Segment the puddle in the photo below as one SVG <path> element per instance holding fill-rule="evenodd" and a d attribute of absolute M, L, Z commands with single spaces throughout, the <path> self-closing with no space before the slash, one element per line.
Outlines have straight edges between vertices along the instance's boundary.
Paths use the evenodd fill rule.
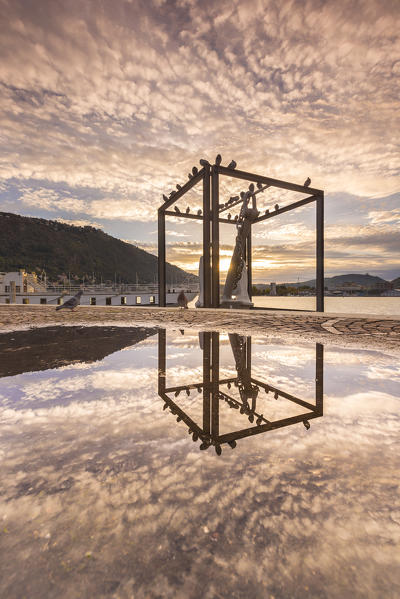
<path fill-rule="evenodd" d="M 0 597 L 131 597 L 140 598 L 297 597 L 393 597 L 399 595 L 400 512 L 398 505 L 400 370 L 394 358 L 382 352 L 334 348 L 312 343 L 293 344 L 256 336 L 137 328 L 91 327 L 55 327 L 0 335 Z"/>

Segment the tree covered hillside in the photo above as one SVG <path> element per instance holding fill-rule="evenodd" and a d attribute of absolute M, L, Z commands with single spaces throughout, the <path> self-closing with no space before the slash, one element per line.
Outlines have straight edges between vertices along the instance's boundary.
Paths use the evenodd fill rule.
<path fill-rule="evenodd" d="M 139 283 L 153 283 L 157 277 L 157 257 L 135 246 L 117 239 L 91 226 L 78 227 L 44 219 L 25 217 L 9 213 L 0 212 L 0 271 L 14 271 L 22 268 L 29 272 L 45 270 L 49 280 L 56 281 L 61 274 L 76 279 L 91 279 L 94 273 L 97 281 L 115 281 L 126 283 L 135 283 L 137 278 Z M 174 266 L 167 263 L 167 282 L 178 283 L 188 278 L 193 280 L 197 278 Z"/>

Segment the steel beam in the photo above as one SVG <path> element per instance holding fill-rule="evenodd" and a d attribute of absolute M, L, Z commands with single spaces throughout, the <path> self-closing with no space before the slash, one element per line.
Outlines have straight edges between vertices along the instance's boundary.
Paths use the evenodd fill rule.
<path fill-rule="evenodd" d="M 165 393 L 166 389 L 166 329 L 159 329 L 158 334 L 158 393 L 160 394 Z"/>
<path fill-rule="evenodd" d="M 175 194 L 170 198 L 162 204 L 161 208 L 165 210 L 171 206 L 177 201 L 188 191 L 192 188 L 199 182 L 202 180 L 204 173 L 204 168 L 201 168 L 197 174 L 190 179 L 182 186 L 180 190 L 177 190 Z"/>
<path fill-rule="evenodd" d="M 203 185 L 203 295 L 204 307 L 209 308 L 211 307 L 211 272 L 210 239 L 210 167 L 208 166 L 204 168 Z"/>
<path fill-rule="evenodd" d="M 250 227 L 246 242 L 247 273 L 248 275 L 248 294 L 251 302 L 252 296 L 252 228 L 250 224 Z"/>
<path fill-rule="evenodd" d="M 210 434 L 211 414 L 210 389 L 210 380 L 211 358 L 211 332 L 203 332 L 203 381 L 204 385 L 203 390 L 203 429 L 206 434 Z"/>
<path fill-rule="evenodd" d="M 166 307 L 166 259 L 165 236 L 165 214 L 163 210 L 159 208 L 158 213 L 158 301 L 158 305 L 162 307 Z"/>
<path fill-rule="evenodd" d="M 220 283 L 219 280 L 220 273 L 219 262 L 219 183 L 218 167 L 214 166 L 213 165 L 211 173 L 212 208 L 212 236 L 211 240 L 212 248 L 212 284 L 211 289 L 212 303 L 212 307 L 217 308 L 219 307 L 219 297 L 220 293 L 219 288 Z"/>
<path fill-rule="evenodd" d="M 320 417 L 321 414 L 310 412 L 290 417 L 266 424 L 245 429 L 219 436 L 218 441 L 221 444 L 255 435 L 288 426 L 294 424 Z"/>
<path fill-rule="evenodd" d="M 226 167 L 218 166 L 218 172 L 223 175 L 248 181 L 259 182 L 269 186 L 281 188 L 303 193 L 312 193 L 313 195 L 322 193 L 322 191 L 317 189 L 279 180 L 243 171 L 230 169 Z"/>
<path fill-rule="evenodd" d="M 323 414 L 323 364 L 324 346 L 318 342 L 316 345 L 316 404 L 318 413 L 322 416 Z"/>
<path fill-rule="evenodd" d="M 212 346 L 211 372 L 211 386 L 212 390 L 211 403 L 211 434 L 213 438 L 217 438 L 219 435 L 219 332 L 212 332 L 211 335 Z"/>
<path fill-rule="evenodd" d="M 251 381 L 258 386 L 269 392 L 278 393 L 279 397 L 282 397 L 291 401 L 307 409 L 314 411 L 316 410 L 316 406 L 309 403 L 286 392 L 272 386 L 268 384 L 264 383 L 257 379 L 251 377 Z"/>
<path fill-rule="evenodd" d="M 179 213 L 175 211 L 166 210 L 165 213 L 166 216 L 171 216 L 179 218 L 183 218 L 202 221 L 204 220 L 202 215 L 192 214 L 188 213 L 190 214 L 179 212 Z M 224 218 L 219 218 L 218 221 L 220 223 L 224 223 L 234 225 L 236 225 L 236 220 L 235 222 L 232 218 L 231 220 Z"/>
<path fill-rule="evenodd" d="M 319 312 L 324 312 L 324 196 L 323 192 L 317 197 L 316 216 L 316 230 L 317 228 L 316 237 L 316 310 Z"/>
<path fill-rule="evenodd" d="M 306 198 L 297 201 L 284 207 L 269 213 L 261 216 L 256 219 L 253 223 L 257 223 L 266 220 L 283 213 L 300 207 L 307 204 L 317 200 L 319 196 L 312 195 Z"/>

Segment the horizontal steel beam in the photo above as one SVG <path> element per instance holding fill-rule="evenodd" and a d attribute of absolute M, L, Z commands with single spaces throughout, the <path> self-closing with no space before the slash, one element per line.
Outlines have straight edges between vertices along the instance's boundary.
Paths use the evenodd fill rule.
<path fill-rule="evenodd" d="M 230 169 L 226 167 L 219 166 L 217 171 L 221 174 L 232 177 L 249 181 L 262 183 L 266 185 L 290 190 L 302 193 L 311 193 L 315 195 L 321 194 L 323 190 L 308 187 L 267 177 L 234 169 Z"/>
<path fill-rule="evenodd" d="M 187 213 L 183 212 L 179 212 L 168 210 L 166 210 L 165 213 L 166 216 L 174 216 L 180 218 L 184 218 L 203 221 L 203 216 L 201 215 Z"/>
<path fill-rule="evenodd" d="M 178 200 L 188 191 L 192 188 L 199 182 L 201 181 L 204 175 L 204 167 L 200 171 L 190 179 L 184 184 L 180 190 L 177 190 L 175 194 L 160 206 L 159 210 L 165 210 L 175 203 Z"/>
<path fill-rule="evenodd" d="M 251 436 L 274 430 L 298 423 L 302 422 L 305 420 L 311 420 L 320 416 L 320 414 L 310 412 L 290 417 L 263 425 L 255 426 L 237 431 L 218 436 L 217 441 L 221 444 Z"/>
<path fill-rule="evenodd" d="M 274 211 L 260 216 L 255 220 L 253 224 L 263 221 L 283 213 L 300 207 L 307 204 L 317 200 L 319 196 L 313 195 L 308 197 L 288 205 L 284 207 Z"/>
<path fill-rule="evenodd" d="M 315 412 L 317 410 L 317 406 L 305 401 L 290 394 L 272 386 L 264 383 L 256 379 L 252 378 L 251 377 L 251 381 L 258 386 L 273 393 L 278 393 L 279 396 L 289 400 L 299 405 Z"/>
<path fill-rule="evenodd" d="M 164 212 L 166 216 L 172 216 L 180 218 L 186 218 L 194 220 L 199 220 L 203 221 L 203 215 L 192 214 L 188 214 L 184 212 L 179 212 L 167 210 Z M 237 224 L 235 223 L 237 222 L 232 219 L 231 220 L 224 218 L 218 218 L 219 222 L 222 223 L 233 224 Z"/>

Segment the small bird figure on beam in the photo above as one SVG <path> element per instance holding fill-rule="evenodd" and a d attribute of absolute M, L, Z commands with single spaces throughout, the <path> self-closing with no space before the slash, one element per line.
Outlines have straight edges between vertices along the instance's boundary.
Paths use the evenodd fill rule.
<path fill-rule="evenodd" d="M 239 196 L 234 196 L 230 197 L 228 202 L 229 204 L 239 200 Z"/>
<path fill-rule="evenodd" d="M 222 161 L 222 158 L 220 154 L 219 153 L 216 157 L 215 161 L 215 165 L 217 166 L 221 166 L 220 165 Z"/>
<path fill-rule="evenodd" d="M 194 178 L 193 177 L 192 173 L 188 173 L 188 178 L 190 179 Z"/>
<path fill-rule="evenodd" d="M 254 192 L 255 186 L 254 188 L 254 183 L 251 183 L 249 186 L 249 190 L 252 194 Z"/>
<path fill-rule="evenodd" d="M 200 162 L 199 160 L 200 165 L 204 167 L 209 165 L 209 162 L 205 159 L 200 159 Z"/>
<path fill-rule="evenodd" d="M 304 186 L 305 187 L 309 187 L 311 183 L 311 179 L 308 177 L 304 183 L 303 187 Z"/>
<path fill-rule="evenodd" d="M 177 190 L 181 190 L 182 189 L 181 185 L 177 184 L 176 186 Z"/>
<path fill-rule="evenodd" d="M 274 207 L 276 211 L 279 210 L 279 205 L 277 204 L 276 203 Z"/>
<path fill-rule="evenodd" d="M 202 215 L 202 211 L 200 208 L 197 212 L 197 215 L 200 216 Z"/>
<path fill-rule="evenodd" d="M 183 290 L 179 293 L 177 300 L 178 305 L 183 309 L 188 309 L 188 300 Z"/>
<path fill-rule="evenodd" d="M 198 173 L 198 168 L 195 166 L 193 166 L 192 171 L 193 175 L 197 175 Z"/>
<path fill-rule="evenodd" d="M 231 213 L 228 213 L 227 217 L 229 221 L 230 219 L 231 221 Z"/>
<path fill-rule="evenodd" d="M 170 198 L 174 196 L 176 193 L 176 191 L 174 190 L 170 192 L 169 196 Z"/>
<path fill-rule="evenodd" d="M 190 209 L 189 205 L 186 209 L 186 214 L 189 214 L 190 213 Z"/>
<path fill-rule="evenodd" d="M 234 220 L 235 221 L 239 220 L 238 219 L 238 215 L 235 215 Z"/>
<path fill-rule="evenodd" d="M 162 196 L 165 202 L 169 200 L 168 199 L 166 195 L 164 193 L 163 196 Z"/>
<path fill-rule="evenodd" d="M 269 209 L 266 209 L 265 212 L 265 214 L 269 214 Z"/>
<path fill-rule="evenodd" d="M 80 303 L 80 299 L 83 293 L 83 291 L 81 290 L 77 292 L 77 294 L 72 297 L 64 303 L 56 307 L 56 311 L 63 309 L 69 309 L 74 310 Z"/>
<path fill-rule="evenodd" d="M 308 430 L 310 429 L 310 423 L 306 420 L 304 420 L 303 423 L 307 431 Z"/>
<path fill-rule="evenodd" d="M 223 209 L 225 206 L 225 204 L 219 204 L 218 207 L 219 210 Z"/>
<path fill-rule="evenodd" d="M 261 190 L 263 188 L 263 184 L 261 182 L 257 182 L 257 184 L 256 184 L 258 189 Z"/>
<path fill-rule="evenodd" d="M 235 169 L 237 165 L 236 161 L 232 160 L 229 164 L 227 168 L 234 169 Z"/>
<path fill-rule="evenodd" d="M 180 213 L 180 208 L 179 210 L 178 206 L 174 206 L 174 210 L 178 213 Z"/>

